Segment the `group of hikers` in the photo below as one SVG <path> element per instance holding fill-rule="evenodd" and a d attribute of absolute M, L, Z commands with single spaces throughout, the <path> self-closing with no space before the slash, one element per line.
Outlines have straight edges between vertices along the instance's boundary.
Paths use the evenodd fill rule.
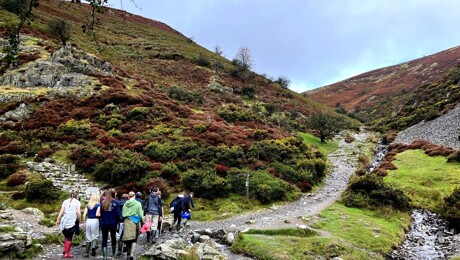
<path fill-rule="evenodd" d="M 156 186 L 149 190 L 149 194 L 145 199 L 145 203 L 141 198 L 143 193 L 131 191 L 123 194 L 118 200 L 115 189 L 109 189 L 103 192 L 101 196 L 97 193 L 91 194 L 89 201 L 85 207 L 83 213 L 83 219 L 81 216 L 81 203 L 79 199 L 79 191 L 72 191 L 70 198 L 65 200 L 62 204 L 56 223 L 59 227 L 65 238 L 64 243 L 64 258 L 73 258 L 73 255 L 70 253 L 73 235 L 79 232 L 79 222 L 83 223 L 86 239 L 86 249 L 84 257 L 89 257 L 90 251 L 92 256 L 96 256 L 96 251 L 99 246 L 99 234 L 102 233 L 102 251 L 103 259 L 107 259 L 107 248 L 109 232 L 111 242 L 112 256 L 120 256 L 124 250 L 127 254 L 127 259 L 134 259 L 134 254 L 140 233 L 147 233 L 147 243 L 156 243 L 158 238 L 162 231 L 164 215 L 163 202 L 161 198 L 161 192 Z M 181 192 L 170 204 L 169 212 L 174 214 L 174 221 L 168 230 L 171 231 L 175 228 L 179 231 L 181 227 L 181 219 L 185 218 L 184 227 L 190 218 L 190 207 L 194 207 L 192 198 L 194 194 L 191 192 L 185 197 L 185 192 Z"/>

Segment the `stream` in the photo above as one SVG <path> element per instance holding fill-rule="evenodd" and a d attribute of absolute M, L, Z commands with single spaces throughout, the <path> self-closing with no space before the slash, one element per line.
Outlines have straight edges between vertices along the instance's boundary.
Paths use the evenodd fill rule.
<path fill-rule="evenodd" d="M 404 242 L 399 247 L 388 254 L 386 258 L 389 259 L 415 259 L 425 259 L 429 260 L 434 259 L 447 259 L 451 256 L 458 254 L 460 251 L 458 245 L 460 241 L 460 236 L 455 234 L 453 230 L 448 230 L 448 222 L 435 213 L 426 210 L 416 209 L 411 212 L 412 221 L 409 232 L 405 234 Z M 377 144 L 372 162 L 368 167 L 368 172 L 371 172 L 381 164 L 388 150 L 386 145 L 379 140 Z"/>

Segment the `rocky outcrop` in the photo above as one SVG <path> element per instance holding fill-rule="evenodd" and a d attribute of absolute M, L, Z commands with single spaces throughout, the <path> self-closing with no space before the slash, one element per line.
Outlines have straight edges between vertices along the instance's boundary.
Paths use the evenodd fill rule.
<path fill-rule="evenodd" d="M 460 130 L 460 105 L 457 105 L 457 107 L 449 112 L 431 121 L 423 121 L 405 130 L 400 132 L 394 142 L 397 143 L 402 143 L 409 144 L 419 139 L 428 141 L 432 143 L 456 149 L 460 149 L 460 142 L 459 138 Z"/>
<path fill-rule="evenodd" d="M 4 255 L 12 252 L 16 252 L 22 253 L 26 251 L 32 244 L 32 237 L 20 227 L 15 225 L 16 222 L 11 211 L 8 209 L 0 210 L 0 219 L 2 220 L 0 226 L 0 255 Z"/>
<path fill-rule="evenodd" d="M 35 110 L 33 106 L 23 103 L 13 110 L 11 110 L 0 116 L 0 124 L 5 125 L 3 124 L 9 123 L 13 124 L 17 122 L 19 122 L 28 118 L 32 115 Z"/>
<path fill-rule="evenodd" d="M 112 68 L 111 64 L 81 50 L 76 49 L 70 45 L 68 45 L 56 51 L 49 59 L 40 59 L 32 62 L 21 68 L 9 72 L 0 78 L 0 85 L 8 85 L 23 88 L 39 87 L 52 88 L 63 88 L 86 87 L 95 85 L 93 76 L 109 76 L 112 72 Z"/>

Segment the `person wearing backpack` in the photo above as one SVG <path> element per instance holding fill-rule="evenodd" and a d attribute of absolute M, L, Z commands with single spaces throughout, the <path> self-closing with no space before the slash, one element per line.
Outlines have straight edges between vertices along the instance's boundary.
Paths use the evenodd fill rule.
<path fill-rule="evenodd" d="M 187 218 L 185 218 L 183 225 L 185 227 L 187 222 L 190 218 L 190 207 L 194 208 L 193 200 L 192 199 L 194 195 L 194 193 L 192 192 L 190 192 L 189 195 L 185 196 L 182 202 L 182 212 L 187 213 L 188 213 L 189 217 Z"/>
<path fill-rule="evenodd" d="M 174 215 L 174 220 L 172 225 L 170 226 L 169 231 L 173 231 L 171 230 L 173 229 L 175 225 L 178 232 L 180 229 L 181 218 L 182 206 L 183 203 L 182 202 L 184 198 L 184 192 L 181 192 L 170 204 L 170 213 L 171 211 Z"/>
<path fill-rule="evenodd" d="M 86 252 L 84 256 L 85 258 L 89 257 L 90 248 L 92 251 L 92 256 L 96 256 L 96 248 L 98 244 L 99 234 L 99 228 L 100 206 L 100 202 L 99 204 L 100 199 L 99 194 L 95 193 L 91 195 L 90 200 L 85 208 L 83 216 L 83 221 L 85 230 L 86 242 Z"/>
<path fill-rule="evenodd" d="M 126 244 L 127 248 L 127 255 L 129 260 L 134 260 L 134 254 L 137 244 L 137 239 L 139 235 L 140 227 L 140 223 L 144 223 L 144 215 L 141 204 L 135 200 L 135 193 L 131 190 L 128 195 L 129 200 L 124 204 L 122 211 L 122 216 L 124 220 L 124 227 L 122 237 L 122 241 Z"/>
<path fill-rule="evenodd" d="M 159 189 L 155 186 L 151 191 L 145 202 L 145 209 L 144 211 L 146 215 L 146 223 L 150 222 L 151 224 L 149 230 L 145 233 L 147 233 L 147 243 L 151 242 L 155 243 L 157 239 L 159 234 L 158 235 L 157 229 L 162 213 L 162 203 L 161 199 L 158 195 Z"/>

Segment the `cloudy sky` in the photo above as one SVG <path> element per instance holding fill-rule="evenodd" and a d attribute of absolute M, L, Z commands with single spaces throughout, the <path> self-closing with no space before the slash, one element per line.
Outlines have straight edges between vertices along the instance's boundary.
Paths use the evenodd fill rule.
<path fill-rule="evenodd" d="M 241 46 L 248 47 L 252 52 L 255 62 L 254 71 L 275 77 L 283 75 L 292 80 L 291 89 L 299 92 L 333 83 L 370 70 L 407 61 L 460 45 L 460 0 L 454 0 L 166 0 L 134 0 L 141 9 L 133 7 L 125 0 L 124 7 L 128 11 L 166 23 L 211 51 L 215 45 L 221 46 L 225 57 L 232 59 Z"/>

